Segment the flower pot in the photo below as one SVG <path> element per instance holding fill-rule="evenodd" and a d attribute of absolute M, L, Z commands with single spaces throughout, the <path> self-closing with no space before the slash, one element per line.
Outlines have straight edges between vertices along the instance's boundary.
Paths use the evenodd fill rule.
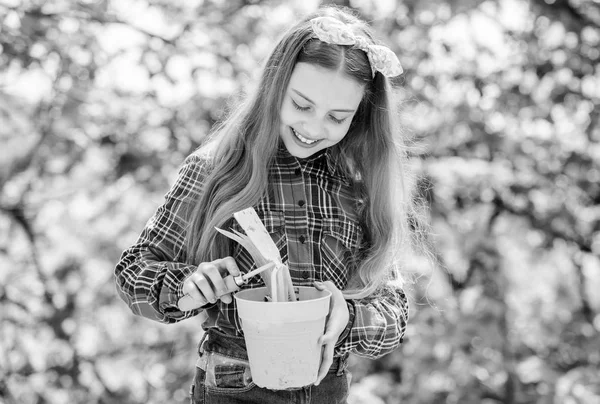
<path fill-rule="evenodd" d="M 244 334 L 252 378 L 256 385 L 269 389 L 278 390 L 298 388 L 312 384 L 316 381 L 321 357 L 321 346 L 318 342 L 319 337 L 323 335 L 330 302 L 331 295 L 330 291 L 320 291 L 313 287 L 298 287 L 300 300 L 293 302 L 264 302 L 267 288 L 259 288 L 243 290 L 234 295 Z"/>

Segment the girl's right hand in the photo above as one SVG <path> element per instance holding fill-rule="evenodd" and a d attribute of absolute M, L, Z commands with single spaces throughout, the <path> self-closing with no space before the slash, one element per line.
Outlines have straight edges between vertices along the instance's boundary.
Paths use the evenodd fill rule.
<path fill-rule="evenodd" d="M 197 270 L 184 281 L 183 288 L 183 292 L 188 295 L 196 302 L 198 307 L 211 303 L 215 303 L 219 299 L 227 304 L 232 303 L 232 297 L 231 293 L 238 289 L 232 290 L 232 285 L 226 285 L 224 278 L 230 275 L 235 277 L 240 275 L 240 271 L 235 261 L 232 257 L 227 257 L 210 262 L 201 263 L 198 267 Z M 234 284 L 233 287 L 238 287 Z"/>

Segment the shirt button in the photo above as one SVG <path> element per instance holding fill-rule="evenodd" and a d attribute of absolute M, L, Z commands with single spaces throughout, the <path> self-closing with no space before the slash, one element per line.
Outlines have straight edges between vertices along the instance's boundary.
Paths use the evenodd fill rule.
<path fill-rule="evenodd" d="M 309 271 L 304 271 L 302 274 L 302 278 L 304 279 L 308 279 L 310 275 Z"/>
<path fill-rule="evenodd" d="M 306 239 L 304 235 L 301 235 L 299 238 L 300 243 L 304 244 Z"/>
<path fill-rule="evenodd" d="M 302 169 L 298 168 L 294 170 L 294 174 L 297 176 L 301 175 L 301 170 Z"/>
<path fill-rule="evenodd" d="M 299 202 L 298 200 L 298 204 L 301 208 L 302 207 L 305 205 L 305 201 L 304 200 L 300 200 Z"/>

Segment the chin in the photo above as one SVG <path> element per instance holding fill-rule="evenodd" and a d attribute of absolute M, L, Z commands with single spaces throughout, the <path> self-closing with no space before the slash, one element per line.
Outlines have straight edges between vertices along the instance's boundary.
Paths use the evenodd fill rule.
<path fill-rule="evenodd" d="M 293 156 L 299 158 L 307 158 L 311 156 L 321 150 L 321 148 L 317 148 L 307 149 L 299 147 L 293 144 L 291 146 L 286 143 L 284 143 L 288 152 Z"/>

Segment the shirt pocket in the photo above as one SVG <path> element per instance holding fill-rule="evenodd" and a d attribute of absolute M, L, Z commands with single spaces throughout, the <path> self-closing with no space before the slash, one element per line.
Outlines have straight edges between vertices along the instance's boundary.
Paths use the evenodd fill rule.
<path fill-rule="evenodd" d="M 285 221 L 283 213 L 275 211 L 257 211 L 257 215 L 261 220 L 278 249 L 283 262 L 287 261 L 287 239 L 285 231 Z M 242 272 L 247 272 L 256 267 L 254 260 L 248 251 L 238 243 L 234 241 L 233 256 Z M 232 225 L 232 229 L 243 234 L 246 234 L 237 221 L 233 220 Z M 249 283 L 261 283 L 260 276 L 257 276 L 250 279 Z"/>
<path fill-rule="evenodd" d="M 358 223 L 348 218 L 342 218 L 338 219 L 327 219 L 324 223 L 322 239 L 320 246 L 322 261 L 323 272 L 322 281 L 330 280 L 340 289 L 344 288 L 348 282 L 349 276 L 357 270 L 359 261 L 359 252 L 363 239 L 362 229 Z"/>

